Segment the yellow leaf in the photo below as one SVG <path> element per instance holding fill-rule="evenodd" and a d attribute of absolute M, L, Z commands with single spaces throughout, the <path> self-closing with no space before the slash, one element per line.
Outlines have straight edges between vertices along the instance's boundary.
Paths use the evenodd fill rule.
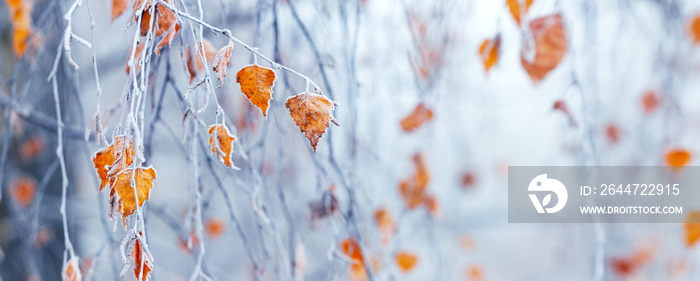
<path fill-rule="evenodd" d="M 156 177 L 156 172 L 152 167 L 146 168 L 140 167 L 135 169 L 133 168 L 126 169 L 119 173 L 113 188 L 119 197 L 119 211 L 122 215 L 122 220 L 126 222 L 126 218 L 134 213 L 137 210 L 136 199 L 134 192 L 134 187 L 136 189 L 138 196 L 138 205 L 142 206 L 146 200 L 150 197 L 150 193 L 153 186 L 153 181 Z M 131 185 L 132 177 L 134 181 L 134 186 Z"/>
<path fill-rule="evenodd" d="M 212 146 L 211 150 L 214 155 L 228 167 L 234 166 L 231 160 L 231 156 L 233 152 L 233 142 L 235 141 L 235 137 L 231 134 L 227 128 L 222 125 L 213 125 L 209 127 L 210 138 L 209 142 Z M 215 127 L 219 146 L 221 151 L 217 151 L 216 145 L 214 141 L 214 133 Z"/>

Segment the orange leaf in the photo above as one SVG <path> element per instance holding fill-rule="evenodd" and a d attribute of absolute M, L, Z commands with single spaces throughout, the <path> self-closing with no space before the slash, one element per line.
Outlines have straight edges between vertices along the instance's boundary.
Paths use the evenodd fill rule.
<path fill-rule="evenodd" d="M 347 238 L 342 240 L 340 244 L 341 251 L 351 259 L 352 259 L 354 263 L 359 264 L 364 264 L 361 248 L 357 242 L 354 238 Z"/>
<path fill-rule="evenodd" d="M 141 58 L 141 54 L 143 50 L 145 44 L 138 44 L 134 53 L 134 57 L 133 58 L 134 62 L 133 63 L 136 68 L 137 73 L 139 73 L 141 68 L 142 59 Z M 131 48 L 127 55 L 126 73 L 130 75 L 130 69 L 129 60 L 131 57 L 132 50 Z"/>
<path fill-rule="evenodd" d="M 521 63 L 535 84 L 539 83 L 545 76 L 559 64 L 567 51 L 567 44 L 566 37 L 562 21 L 562 17 L 559 13 L 553 15 L 537 18 L 530 22 L 530 28 L 534 39 L 535 55 L 533 61 L 527 61 L 526 56 L 531 46 L 524 45 L 521 55 Z"/>
<path fill-rule="evenodd" d="M 385 245 L 389 243 L 396 229 L 396 223 L 392 216 L 386 208 L 381 208 L 375 211 L 374 216 L 375 223 L 380 230 L 381 238 L 382 243 Z"/>
<path fill-rule="evenodd" d="M 429 171 L 425 162 L 425 157 L 421 154 L 415 154 L 413 157 L 413 161 L 416 167 L 414 174 L 410 177 L 400 182 L 399 187 L 400 193 L 409 209 L 413 209 L 426 203 L 426 188 L 430 181 L 431 176 Z"/>
<path fill-rule="evenodd" d="M 9 16 L 10 14 L 10 21 L 12 25 L 12 44 L 15 55 L 19 58 L 24 54 L 26 47 L 29 42 L 29 38 L 32 31 L 32 22 L 31 15 L 33 8 L 33 4 L 30 2 L 28 3 L 21 0 L 6 0 Z"/>
<path fill-rule="evenodd" d="M 35 135 L 30 138 L 21 145 L 19 150 L 21 158 L 25 160 L 29 160 L 33 159 L 37 156 L 44 151 L 45 145 L 45 141 L 41 135 Z"/>
<path fill-rule="evenodd" d="M 532 4 L 533 4 L 534 0 L 507 0 L 506 3 L 509 9 L 511 14 L 515 20 L 518 25 L 519 27 L 521 23 L 521 20 L 527 12 Z M 521 8 L 524 3 L 525 7 L 525 11 L 521 14 Z"/>
<path fill-rule="evenodd" d="M 9 186 L 11 198 L 22 208 L 26 208 L 30 207 L 34 200 L 37 184 L 35 180 L 31 178 L 22 176 L 18 176 L 12 180 Z"/>
<path fill-rule="evenodd" d="M 695 245 L 700 239 L 700 211 L 691 211 L 688 215 L 686 219 L 684 224 L 685 238 L 685 243 L 687 247 L 691 247 Z"/>
<path fill-rule="evenodd" d="M 690 162 L 691 157 L 691 153 L 684 149 L 671 149 L 666 152 L 665 158 L 666 162 L 668 166 L 680 167 L 685 166 Z"/>
<path fill-rule="evenodd" d="M 482 267 L 479 265 L 475 264 L 467 267 L 465 274 L 467 280 L 476 281 L 483 281 L 487 279 L 484 276 L 484 271 Z"/>
<path fill-rule="evenodd" d="M 134 213 L 137 209 L 136 202 L 136 198 L 134 192 L 134 187 L 138 194 L 138 205 L 142 206 L 146 200 L 150 197 L 150 193 L 153 185 L 153 181 L 156 177 L 156 173 L 154 169 L 150 167 L 146 168 L 141 167 L 126 169 L 119 173 L 113 187 L 119 197 L 119 211 L 122 215 L 122 220 L 126 222 L 126 218 Z M 131 185 L 132 177 L 134 181 L 134 186 Z M 134 170 L 136 171 L 134 175 Z"/>
<path fill-rule="evenodd" d="M 116 180 L 117 174 L 127 167 L 132 164 L 133 160 L 134 150 L 131 138 L 127 144 L 124 136 L 117 136 L 111 145 L 99 151 L 93 156 L 92 160 L 101 181 L 100 188 L 100 192 L 108 184 L 112 185 Z"/>
<path fill-rule="evenodd" d="M 487 39 L 483 41 L 479 48 L 479 53 L 481 58 L 484 65 L 485 71 L 488 73 L 491 68 L 497 63 L 500 50 L 500 46 L 501 40 L 499 34 L 495 38 L 491 39 Z"/>
<path fill-rule="evenodd" d="M 62 280 L 65 281 L 78 281 L 82 280 L 82 278 L 81 273 L 79 269 L 78 262 L 79 259 L 76 257 L 72 257 L 71 259 L 64 263 L 63 268 L 63 276 Z"/>
<path fill-rule="evenodd" d="M 203 41 L 196 43 L 197 48 L 196 49 L 191 46 L 185 49 L 185 58 L 187 62 L 187 67 L 190 74 L 190 83 L 192 83 L 198 74 L 202 72 L 204 68 L 202 61 L 199 55 L 195 50 L 199 50 L 208 64 L 215 56 L 216 50 L 213 46 L 208 40 L 204 39 Z"/>
<path fill-rule="evenodd" d="M 227 68 L 230 64 L 231 54 L 234 47 L 233 43 L 229 41 L 229 44 L 220 49 L 216 54 L 214 58 L 213 65 L 213 70 L 217 73 L 217 77 L 219 81 L 221 81 L 219 88 L 223 85 L 224 80 L 227 75 Z"/>
<path fill-rule="evenodd" d="M 112 0 L 111 23 L 112 22 L 126 11 L 128 4 L 129 4 L 128 0 Z"/>
<path fill-rule="evenodd" d="M 150 271 L 152 271 L 153 267 L 152 263 L 149 259 L 147 254 L 145 254 L 138 239 L 136 238 L 135 243 L 133 248 L 132 257 L 134 261 L 134 271 L 136 279 L 138 280 L 139 276 L 142 276 L 142 281 L 146 280 L 148 276 Z M 143 275 L 141 275 L 142 267 L 143 269 Z"/>
<path fill-rule="evenodd" d="M 250 65 L 240 70 L 237 74 L 237 82 L 241 85 L 241 90 L 251 102 L 254 105 L 260 109 L 265 117 L 271 100 L 272 87 L 275 81 L 275 72 L 271 69 L 266 68 L 255 65 Z"/>
<path fill-rule="evenodd" d="M 418 261 L 418 257 L 414 254 L 409 252 L 403 251 L 398 251 L 395 256 L 395 261 L 399 269 L 405 273 L 410 271 L 414 268 Z"/>
<path fill-rule="evenodd" d="M 430 214 L 434 217 L 436 217 L 439 213 L 439 204 L 436 197 L 432 195 L 428 194 L 424 195 L 423 199 L 426 206 Z"/>
<path fill-rule="evenodd" d="M 29 37 L 32 31 L 30 27 L 20 26 L 13 28 L 13 49 L 17 57 L 21 57 L 23 55 L 29 40 Z"/>
<path fill-rule="evenodd" d="M 660 99 L 658 94 L 654 91 L 648 91 L 642 98 L 642 103 L 644 111 L 646 114 L 650 114 L 654 112 L 658 107 L 660 103 Z"/>
<path fill-rule="evenodd" d="M 224 221 L 220 219 L 216 218 L 211 218 L 206 221 L 204 228 L 205 227 L 206 232 L 210 237 L 215 239 L 220 237 L 224 233 L 225 227 Z"/>
<path fill-rule="evenodd" d="M 576 126 L 576 121 L 573 116 L 570 112 L 566 104 L 563 100 L 556 100 L 553 106 L 553 110 L 562 112 L 567 118 L 571 126 Z"/>
<path fill-rule="evenodd" d="M 170 46 L 170 45 L 179 31 L 180 29 L 180 25 L 176 23 L 173 28 L 168 30 L 166 34 L 162 37 L 158 44 L 156 45 L 155 50 L 156 55 L 160 55 L 160 50 L 166 46 Z"/>
<path fill-rule="evenodd" d="M 618 126 L 614 123 L 609 123 L 606 127 L 605 133 L 609 142 L 612 144 L 616 144 L 618 143 L 620 138 L 621 132 Z"/>
<path fill-rule="evenodd" d="M 433 116 L 433 111 L 422 103 L 419 103 L 409 115 L 403 118 L 400 122 L 402 129 L 406 132 L 410 132 L 415 130 L 420 127 L 424 124 L 432 120 Z"/>
<path fill-rule="evenodd" d="M 696 15 L 691 21 L 690 26 L 690 36 L 694 43 L 699 43 L 700 41 L 700 15 Z"/>
<path fill-rule="evenodd" d="M 171 29 L 171 27 L 175 24 L 176 18 L 175 14 L 171 10 L 166 7 L 162 5 L 158 5 L 156 10 L 158 14 L 158 21 L 153 23 L 155 30 L 156 28 L 155 36 L 159 36 Z M 141 36 L 147 36 L 149 27 L 151 24 L 151 10 L 149 5 L 142 13 L 141 22 Z"/>
<path fill-rule="evenodd" d="M 235 138 L 230 132 L 224 125 L 213 125 L 209 127 L 210 138 L 209 142 L 212 146 L 212 153 L 221 161 L 228 167 L 233 167 L 233 164 L 231 160 L 231 156 L 233 152 L 233 145 L 232 145 L 235 140 Z M 216 127 L 217 140 L 219 147 L 220 151 L 218 151 L 216 145 L 214 141 L 214 130 Z"/>
<path fill-rule="evenodd" d="M 287 99 L 286 106 L 289 109 L 291 117 L 309 141 L 314 151 L 316 151 L 317 145 L 320 138 L 325 132 L 331 122 L 337 125 L 332 115 L 335 106 L 334 102 L 322 95 L 309 93 L 301 93 Z"/>

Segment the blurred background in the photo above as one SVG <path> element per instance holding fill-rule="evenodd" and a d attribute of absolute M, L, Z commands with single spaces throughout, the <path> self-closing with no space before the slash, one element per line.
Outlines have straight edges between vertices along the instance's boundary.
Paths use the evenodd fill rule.
<path fill-rule="evenodd" d="M 0 277 L 4 280 L 57 280 L 68 276 L 66 264 L 75 255 L 82 280 L 135 280 L 128 231 L 139 230 L 152 257 L 152 280 L 278 280 L 700 280 L 697 217 L 684 224 L 508 224 L 507 219 L 507 166 L 575 166 L 694 165 L 700 131 L 700 45 L 700 1 L 646 0 L 518 0 L 476 1 L 352 0 L 168 1 L 184 14 L 176 18 L 180 31 L 158 56 L 147 48 L 148 59 L 134 76 L 124 72 L 139 25 L 130 1 L 7 0 L 0 3 L 0 76 L 2 80 L 0 99 Z M 142 105 L 136 126 L 146 166 L 152 166 L 158 173 L 149 199 L 124 227 L 120 218 L 110 219 L 109 192 L 103 191 L 91 157 L 128 128 L 123 117 L 134 113 L 129 103 L 136 96 Z M 207 53 L 209 77 L 200 70 L 192 81 L 188 53 L 200 39 L 200 22 L 206 22 L 201 34 L 215 52 L 230 41 L 209 27 L 230 29 L 232 35 L 269 58 L 310 78 L 337 106 L 332 114 L 341 126 L 331 125 L 320 139 L 315 153 L 284 105 L 287 98 L 308 90 L 306 79 L 268 63 L 235 41 L 225 82 L 220 88 Z M 254 62 L 277 71 L 267 118 L 242 93 L 234 74 Z M 237 169 L 226 167 L 210 152 L 208 126 L 223 121 L 236 138 L 232 160 Z M 62 176 L 53 82 L 47 78 L 54 67 L 58 104 L 61 110 L 65 180 Z M 60 209 L 64 182 L 66 186 L 66 229 Z M 64 33 L 74 34 L 67 54 Z M 65 249 L 67 232 L 75 253 Z M 125 12 L 114 14 L 126 2 Z"/>

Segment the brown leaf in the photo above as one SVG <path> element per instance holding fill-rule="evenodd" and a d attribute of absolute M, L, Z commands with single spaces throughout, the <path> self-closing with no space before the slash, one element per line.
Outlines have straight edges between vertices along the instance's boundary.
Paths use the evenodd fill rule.
<path fill-rule="evenodd" d="M 424 124 L 432 120 L 433 116 L 433 110 L 428 107 L 422 103 L 419 103 L 409 115 L 403 118 L 400 122 L 402 129 L 406 132 L 410 132 L 415 130 L 420 127 Z"/>
<path fill-rule="evenodd" d="M 109 184 L 112 185 L 116 180 L 116 175 L 133 163 L 134 150 L 133 143 L 130 138 L 127 145 L 125 136 L 117 136 L 111 145 L 99 151 L 92 157 L 93 163 L 96 169 L 101 182 L 99 191 Z"/>
<path fill-rule="evenodd" d="M 133 59 L 134 63 L 133 63 L 136 68 L 136 73 L 139 73 L 141 69 L 141 65 L 142 61 L 141 57 L 141 53 L 143 50 L 145 44 L 141 43 L 137 45 L 134 55 Z M 130 75 L 130 71 L 129 60 L 131 57 L 131 52 L 132 54 L 131 48 L 127 55 L 126 73 Z"/>
<path fill-rule="evenodd" d="M 214 155 L 228 167 L 233 167 L 233 164 L 231 160 L 231 156 L 233 152 L 233 143 L 235 140 L 235 138 L 225 126 L 221 125 L 213 125 L 209 127 L 210 138 L 209 142 L 212 146 L 211 150 Z M 214 131 L 216 127 L 216 132 L 220 151 L 217 151 L 216 145 L 214 141 Z"/>
<path fill-rule="evenodd" d="M 129 1 L 127 0 L 112 0 L 111 23 L 112 22 L 126 11 Z"/>
<path fill-rule="evenodd" d="M 508 7 L 511 14 L 515 20 L 519 27 L 521 23 L 521 19 L 525 18 L 524 17 L 524 14 L 526 14 L 532 4 L 533 4 L 534 0 L 507 0 L 506 3 Z M 523 3 L 525 6 L 525 11 L 521 13 L 521 8 Z"/>
<path fill-rule="evenodd" d="M 156 44 L 155 51 L 156 55 L 160 55 L 160 50 L 166 46 L 170 46 L 170 45 L 179 31 L 180 29 L 180 25 L 176 23 L 172 29 L 169 29 L 161 39 L 157 45 Z"/>
<path fill-rule="evenodd" d="M 521 55 L 521 63 L 533 82 L 537 84 L 552 70 L 560 63 L 567 51 L 567 42 L 561 14 L 555 14 L 553 15 L 537 18 L 530 22 L 530 28 L 534 39 L 535 55 L 532 61 L 526 60 L 526 55 L 529 51 L 528 46 L 524 45 Z"/>
<path fill-rule="evenodd" d="M 223 85 L 224 80 L 227 75 L 227 68 L 230 64 L 231 54 L 234 47 L 233 43 L 229 41 L 229 44 L 220 49 L 216 54 L 213 61 L 213 70 L 217 73 L 217 77 L 219 81 L 221 81 L 219 88 Z"/>
<path fill-rule="evenodd" d="M 661 102 L 660 99 L 659 94 L 655 91 L 647 91 L 642 98 L 642 103 L 644 111 L 647 114 L 652 114 L 658 107 Z"/>
<path fill-rule="evenodd" d="M 320 138 L 324 133 L 330 122 L 335 122 L 331 112 L 334 110 L 334 102 L 322 95 L 307 93 L 302 93 L 295 96 L 288 98 L 285 105 L 289 109 L 291 117 L 309 141 L 314 151 L 316 151 L 317 145 Z"/>
<path fill-rule="evenodd" d="M 500 44 L 501 42 L 500 35 L 498 35 L 492 39 L 487 39 L 483 41 L 479 48 L 479 53 L 483 63 L 486 73 L 488 73 L 493 66 L 497 63 L 500 51 Z"/>
<path fill-rule="evenodd" d="M 113 187 L 119 197 L 119 211 L 122 215 L 122 221 L 126 221 L 126 218 L 134 213 L 137 209 L 136 202 L 136 198 L 134 192 L 134 188 L 131 184 L 132 178 L 138 195 L 138 205 L 142 206 L 147 199 L 149 199 L 151 190 L 153 186 L 153 181 L 156 177 L 156 173 L 154 169 L 150 167 L 146 168 L 140 167 L 136 169 L 132 168 L 126 169 L 119 173 Z M 132 177 L 135 169 L 136 172 Z"/>
<path fill-rule="evenodd" d="M 200 42 L 202 43 L 200 46 L 199 42 L 194 45 L 199 48 L 195 48 L 192 46 L 185 48 L 185 58 L 187 62 L 187 66 L 190 76 L 190 83 L 192 83 L 198 74 L 202 72 L 204 67 L 200 57 L 196 50 L 200 50 L 205 59 L 207 63 L 211 63 L 212 59 L 215 57 L 216 51 L 213 46 L 208 40 L 204 39 L 205 40 Z M 199 47 L 203 45 L 203 50 Z"/>
<path fill-rule="evenodd" d="M 332 185 L 330 190 L 326 191 L 322 194 L 321 198 L 316 201 L 311 201 L 308 205 L 311 210 L 311 219 L 314 220 L 324 218 L 331 215 L 339 210 L 338 201 L 332 191 L 330 191 L 334 189 Z"/>
<path fill-rule="evenodd" d="M 272 90 L 275 80 L 275 72 L 271 69 L 266 68 L 255 65 L 250 65 L 240 70 L 237 74 L 237 82 L 241 85 L 241 90 L 251 102 L 251 103 L 259 108 L 262 112 L 264 116 L 267 116 L 267 112 L 272 96 Z"/>

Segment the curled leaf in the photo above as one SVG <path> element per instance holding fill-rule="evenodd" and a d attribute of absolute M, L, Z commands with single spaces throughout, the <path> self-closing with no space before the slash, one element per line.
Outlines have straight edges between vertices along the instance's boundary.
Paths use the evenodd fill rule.
<path fill-rule="evenodd" d="M 208 64 L 215 56 L 216 50 L 213 46 L 208 40 L 204 39 L 201 43 L 197 42 L 194 46 L 187 47 L 185 50 L 185 57 L 187 64 L 188 71 L 190 75 L 190 83 L 193 82 L 197 75 L 203 71 L 204 67 L 201 59 L 197 50 L 199 50 L 204 57 Z"/>
<path fill-rule="evenodd" d="M 330 122 L 333 122 L 337 125 L 332 115 L 334 108 L 334 102 L 322 95 L 309 93 L 301 93 L 287 99 L 286 106 L 289 109 L 291 117 L 309 141 L 314 151 L 316 151 L 317 145 L 320 138 L 324 133 Z"/>
<path fill-rule="evenodd" d="M 233 164 L 231 160 L 231 156 L 233 152 L 233 143 L 235 140 L 235 138 L 225 126 L 221 125 L 213 125 L 209 127 L 210 138 L 209 142 L 212 146 L 212 153 L 221 161 L 228 167 L 233 167 Z M 216 132 L 218 145 L 220 150 L 217 149 L 217 146 L 214 140 L 214 131 L 216 127 Z"/>
<path fill-rule="evenodd" d="M 486 72 L 487 74 L 493 66 L 497 63 L 500 51 L 500 47 L 501 41 L 500 35 L 498 35 L 492 39 L 487 39 L 483 41 L 479 48 L 479 53 Z"/>
<path fill-rule="evenodd" d="M 223 85 L 224 80 L 227 75 L 227 69 L 230 63 L 231 55 L 234 46 L 232 42 L 229 42 L 229 44 L 220 49 L 216 54 L 213 61 L 213 70 L 217 73 L 217 77 L 219 81 L 221 81 L 219 88 Z"/>
<path fill-rule="evenodd" d="M 134 53 L 133 59 L 133 63 L 136 68 L 136 73 L 140 72 L 142 62 L 141 55 L 142 52 L 145 44 L 138 44 Z M 130 75 L 130 67 L 129 60 L 131 57 L 132 49 L 130 49 L 127 56 L 126 73 Z"/>
<path fill-rule="evenodd" d="M 264 116 L 267 116 L 267 112 L 272 96 L 272 90 L 275 80 L 275 72 L 271 69 L 266 68 L 255 65 L 250 65 L 240 70 L 237 74 L 237 82 L 241 85 L 241 90 L 251 102 L 251 103 L 259 108 L 262 112 Z"/>
<path fill-rule="evenodd" d="M 433 110 L 428 107 L 422 103 L 419 103 L 409 115 L 403 118 L 400 122 L 402 129 L 406 132 L 410 132 L 415 130 L 433 119 Z"/>
<path fill-rule="evenodd" d="M 530 60 L 526 59 L 528 52 L 532 52 L 529 48 L 533 47 L 525 43 L 521 55 L 521 63 L 533 82 L 536 84 L 543 80 L 550 71 L 557 67 L 567 51 L 567 42 L 561 14 L 556 14 L 538 18 L 530 22 L 530 28 L 534 41 L 534 59 Z"/>
<path fill-rule="evenodd" d="M 148 256 L 143 249 L 138 239 L 136 239 L 134 245 L 132 254 L 132 258 L 134 261 L 134 273 L 137 280 L 139 280 L 140 275 L 142 281 L 146 281 L 148 276 L 153 267 L 152 263 Z"/>
<path fill-rule="evenodd" d="M 138 206 L 142 206 L 147 199 L 149 199 L 151 190 L 153 186 L 153 181 L 156 177 L 156 173 L 154 169 L 150 167 L 146 168 L 140 167 L 126 169 L 119 173 L 113 188 L 119 197 L 118 201 L 119 207 L 119 211 L 122 215 L 122 220 L 126 222 L 126 218 L 134 213 L 137 208 L 137 201 L 134 192 L 134 187 L 138 195 Z M 134 184 L 132 187 L 132 179 Z"/>

